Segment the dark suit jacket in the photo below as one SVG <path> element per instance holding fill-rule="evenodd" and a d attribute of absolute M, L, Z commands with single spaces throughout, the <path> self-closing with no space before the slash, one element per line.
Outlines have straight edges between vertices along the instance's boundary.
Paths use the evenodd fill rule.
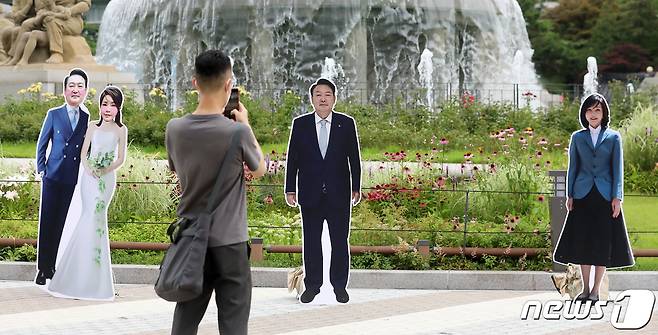
<path fill-rule="evenodd" d="M 49 110 L 46 117 L 40 133 L 37 145 L 37 172 L 45 172 L 44 177 L 62 183 L 76 185 L 80 163 L 80 157 L 82 146 L 87 128 L 89 115 L 81 104 L 78 121 L 75 129 L 72 129 L 66 108 L 66 104 Z M 46 149 L 51 142 L 51 150 L 49 156 L 46 158 Z"/>
<path fill-rule="evenodd" d="M 576 131 L 572 135 L 569 147 L 569 159 L 567 180 L 568 196 L 577 199 L 584 198 L 594 186 L 605 199 L 611 201 L 613 197 L 622 200 L 623 194 L 623 161 L 621 137 L 618 132 L 605 127 L 600 130 L 596 147 L 593 146 L 589 128 Z"/>
<path fill-rule="evenodd" d="M 301 206 L 316 207 L 320 205 L 320 199 L 325 184 L 329 204 L 334 207 L 344 207 L 350 205 L 351 193 L 360 191 L 361 167 L 360 155 L 355 121 L 352 117 L 333 111 L 331 127 L 326 155 L 323 160 L 319 147 L 314 112 L 298 116 L 293 121 L 287 154 L 285 192 L 297 192 L 297 200 Z"/>

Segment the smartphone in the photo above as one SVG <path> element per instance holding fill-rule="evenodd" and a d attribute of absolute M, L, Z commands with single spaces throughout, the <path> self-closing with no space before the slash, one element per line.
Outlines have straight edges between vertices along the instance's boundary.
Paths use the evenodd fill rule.
<path fill-rule="evenodd" d="M 224 115 L 229 118 L 235 120 L 235 116 L 231 115 L 231 111 L 235 109 L 239 111 L 239 92 L 238 88 L 234 88 L 231 90 L 231 94 L 228 102 L 224 110 Z"/>

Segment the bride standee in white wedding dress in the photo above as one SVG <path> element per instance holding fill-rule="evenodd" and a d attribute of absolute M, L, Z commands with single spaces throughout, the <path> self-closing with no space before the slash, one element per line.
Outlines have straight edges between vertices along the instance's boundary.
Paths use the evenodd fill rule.
<path fill-rule="evenodd" d="M 123 93 L 115 86 L 107 86 L 101 94 L 100 103 L 101 120 L 89 124 L 82 150 L 82 157 L 89 153 L 88 160 L 83 162 L 84 170 L 79 182 L 82 213 L 68 244 L 56 267 L 56 271 L 48 287 L 49 293 L 57 297 L 90 300 L 113 300 L 115 296 L 111 263 L 107 217 L 108 209 L 116 187 L 116 169 L 124 163 L 126 154 L 127 129 L 121 122 L 121 107 L 123 100 Z"/>

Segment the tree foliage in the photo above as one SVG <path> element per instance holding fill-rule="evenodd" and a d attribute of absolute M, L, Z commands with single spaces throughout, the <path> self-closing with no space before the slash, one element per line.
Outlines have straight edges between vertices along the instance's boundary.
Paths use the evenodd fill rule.
<path fill-rule="evenodd" d="M 560 0 L 557 6 L 549 9 L 544 6 L 545 0 L 519 0 L 527 25 L 528 32 L 534 51 L 533 60 L 538 72 L 545 82 L 556 83 L 579 83 L 586 70 L 586 58 L 591 55 L 597 58 L 600 72 L 641 72 L 649 65 L 658 65 L 658 0 Z"/>

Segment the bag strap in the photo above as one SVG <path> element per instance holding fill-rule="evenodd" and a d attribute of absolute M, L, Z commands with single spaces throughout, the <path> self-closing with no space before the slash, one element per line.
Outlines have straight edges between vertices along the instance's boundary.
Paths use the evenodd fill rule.
<path fill-rule="evenodd" d="M 229 148 L 221 163 L 216 180 L 211 193 L 209 197 L 206 209 L 209 214 L 211 213 L 219 206 L 222 187 L 224 183 L 222 176 L 228 164 L 227 163 L 232 157 L 236 151 L 238 146 L 239 139 L 238 133 L 242 130 L 239 126 L 231 137 L 231 141 L 229 145 Z M 242 178 L 242 168 L 239 176 Z"/>

